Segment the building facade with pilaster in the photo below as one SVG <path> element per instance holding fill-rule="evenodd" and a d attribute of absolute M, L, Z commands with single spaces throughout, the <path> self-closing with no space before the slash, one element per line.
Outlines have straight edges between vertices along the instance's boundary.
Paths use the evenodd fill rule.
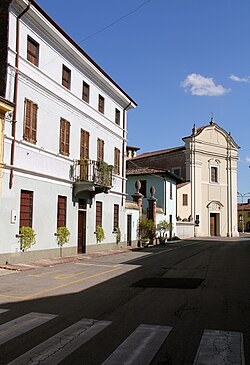
<path fill-rule="evenodd" d="M 126 221 L 125 202 L 126 186 L 125 169 L 127 126 L 127 112 L 137 105 L 126 92 L 60 28 L 35 1 L 19 0 L 3 0 L 0 5 L 1 17 L 1 35 L 3 47 L 0 70 L 1 82 L 0 88 L 1 96 L 14 105 L 12 120 L 4 122 L 4 127 L 1 210 L 0 215 L 0 261 L 18 262 L 24 258 L 52 257 L 59 255 L 56 234 L 58 227 L 65 226 L 70 230 L 70 241 L 62 247 L 64 255 L 101 250 L 111 247 L 117 247 L 116 238 L 117 227 L 121 229 L 121 240 L 118 245 L 126 244 Z M 30 226 L 35 230 L 36 242 L 27 252 L 20 252 L 20 240 L 18 236 L 21 226 Z M 96 225 L 103 227 L 105 239 L 97 245 L 96 234 Z"/>
<path fill-rule="evenodd" d="M 193 128 L 191 135 L 183 138 L 184 145 L 179 147 L 144 153 L 137 156 L 127 161 L 127 169 L 136 167 L 158 168 L 167 169 L 183 178 L 183 179 L 191 184 L 180 186 L 177 199 L 178 211 L 179 220 L 188 220 L 194 223 L 194 228 L 193 235 L 199 237 L 219 236 L 230 237 L 238 236 L 237 211 L 237 173 L 238 151 L 239 147 L 230 134 L 212 120 L 209 124 L 198 128 Z"/>

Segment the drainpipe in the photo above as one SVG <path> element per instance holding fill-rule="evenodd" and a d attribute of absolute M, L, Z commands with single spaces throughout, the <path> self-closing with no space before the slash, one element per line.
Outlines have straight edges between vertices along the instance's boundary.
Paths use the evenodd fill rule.
<path fill-rule="evenodd" d="M 232 157 L 231 140 L 231 134 L 229 131 L 229 138 L 230 136 L 229 145 L 229 158 L 230 178 L 230 237 L 234 236 L 233 235 L 233 231 L 232 214 Z"/>
<path fill-rule="evenodd" d="M 19 70 L 19 50 L 20 42 L 19 38 L 20 32 L 20 20 L 21 18 L 30 8 L 31 3 L 29 2 L 28 6 L 17 16 L 16 31 L 16 51 L 15 68 L 15 72 L 14 93 L 14 112 L 12 126 L 12 136 L 11 153 L 10 162 L 11 168 L 10 172 L 9 189 L 11 189 L 13 185 L 13 170 L 15 151 L 16 130 L 17 116 L 17 108 L 18 90 L 18 86 L 19 76 L 18 78 Z"/>
<path fill-rule="evenodd" d="M 229 134 L 227 137 L 227 223 L 227 236 L 230 237 L 230 204 L 229 184 Z"/>
<path fill-rule="evenodd" d="M 126 131 L 126 120 L 125 122 L 126 111 L 126 109 L 127 111 L 131 104 L 131 101 L 123 110 L 123 137 L 122 154 L 122 206 L 124 205 L 125 181 L 125 149 Z"/>

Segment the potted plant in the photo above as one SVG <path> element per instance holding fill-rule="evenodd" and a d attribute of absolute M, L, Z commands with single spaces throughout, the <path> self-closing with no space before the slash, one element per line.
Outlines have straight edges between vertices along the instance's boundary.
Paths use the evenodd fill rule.
<path fill-rule="evenodd" d="M 114 232 L 116 235 L 116 242 L 118 245 L 121 240 L 121 231 L 119 227 L 116 227 L 114 231 Z"/>
<path fill-rule="evenodd" d="M 20 247 L 21 251 L 24 251 L 28 249 L 33 245 L 36 243 L 35 237 L 36 235 L 34 231 L 31 227 L 26 226 L 22 226 L 20 229 L 20 234 L 16 236 L 19 238 L 20 238 Z"/>
<path fill-rule="evenodd" d="M 55 235 L 57 236 L 57 242 L 60 248 L 60 258 L 62 255 L 62 247 L 64 244 L 69 242 L 70 232 L 67 227 L 63 226 L 57 228 L 57 231 Z"/>
<path fill-rule="evenodd" d="M 95 233 L 96 235 L 97 243 L 102 242 L 105 238 L 105 236 L 103 227 L 102 227 L 98 225 L 97 224 Z"/>
<path fill-rule="evenodd" d="M 141 241 L 143 246 L 147 246 L 151 239 L 152 240 L 153 238 L 155 233 L 155 229 L 153 221 L 150 219 L 144 217 L 140 220 L 139 225 L 139 230 Z"/>
<path fill-rule="evenodd" d="M 159 222 L 157 226 L 157 231 L 159 232 L 159 236 L 158 236 L 160 244 L 165 244 L 165 243 L 167 239 L 167 232 L 171 230 L 171 228 L 172 224 L 165 220 L 163 220 Z"/>

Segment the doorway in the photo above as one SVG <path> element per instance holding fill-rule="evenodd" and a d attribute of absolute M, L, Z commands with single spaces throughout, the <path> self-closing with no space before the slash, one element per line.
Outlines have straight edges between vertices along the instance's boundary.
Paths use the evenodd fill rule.
<path fill-rule="evenodd" d="M 219 224 L 219 213 L 210 213 L 210 236 L 218 236 L 220 235 Z"/>
<path fill-rule="evenodd" d="M 78 216 L 78 254 L 86 253 L 86 201 L 82 199 L 79 199 Z"/>
<path fill-rule="evenodd" d="M 132 215 L 127 215 L 127 246 L 131 246 L 132 242 L 131 241 L 132 223 Z"/>

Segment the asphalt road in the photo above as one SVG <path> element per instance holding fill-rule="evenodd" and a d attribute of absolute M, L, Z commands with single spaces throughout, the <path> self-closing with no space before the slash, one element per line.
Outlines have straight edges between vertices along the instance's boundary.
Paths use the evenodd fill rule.
<path fill-rule="evenodd" d="M 143 365 L 168 364 L 175 365 L 250 364 L 250 239 L 242 238 L 237 241 L 184 241 L 143 250 L 85 260 L 75 263 L 65 264 L 1 276 L 0 297 L 0 364 L 63 364 L 106 365 L 139 364 Z"/>

